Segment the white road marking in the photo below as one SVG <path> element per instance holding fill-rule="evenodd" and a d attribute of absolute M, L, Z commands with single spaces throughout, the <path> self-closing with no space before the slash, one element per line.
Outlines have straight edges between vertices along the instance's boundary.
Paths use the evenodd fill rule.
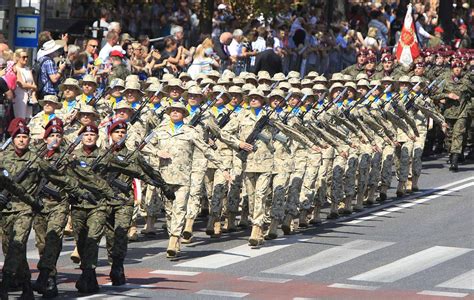
<path fill-rule="evenodd" d="M 435 291 L 425 290 L 421 292 L 416 293 L 419 295 L 435 296 L 444 297 L 462 298 L 467 296 L 469 294 L 465 293 L 461 293 L 447 292 Z"/>
<path fill-rule="evenodd" d="M 197 292 L 196 293 L 196 294 L 205 295 L 215 296 L 226 297 L 238 298 L 242 298 L 250 294 L 248 293 L 234 292 L 218 290 L 201 290 Z"/>
<path fill-rule="evenodd" d="M 261 249 L 253 249 L 246 244 L 222 251 L 222 252 L 200 258 L 177 264 L 176 267 L 186 267 L 210 269 L 215 269 L 237 263 L 253 258 L 274 252 L 293 245 L 300 241 L 305 241 L 309 239 L 300 239 L 297 237 L 291 237 L 289 238 L 280 238 L 267 243 Z"/>
<path fill-rule="evenodd" d="M 132 284 L 126 283 L 125 285 L 117 286 L 112 286 L 112 283 L 110 282 L 102 285 L 100 286 L 105 287 L 106 287 L 110 289 L 134 289 L 153 288 L 157 288 L 157 286 L 153 285 L 146 285 Z"/>
<path fill-rule="evenodd" d="M 449 280 L 437 285 L 437 287 L 449 288 L 458 289 L 465 289 L 474 290 L 474 269 L 467 272 Z"/>
<path fill-rule="evenodd" d="M 379 288 L 378 286 L 369 286 L 359 285 L 349 284 L 335 283 L 333 284 L 328 286 L 328 287 L 335 288 L 347 289 L 362 290 L 371 291 L 375 290 Z"/>
<path fill-rule="evenodd" d="M 358 257 L 394 244 L 395 243 L 390 242 L 363 240 L 356 240 L 345 244 L 325 250 L 311 256 L 301 259 L 273 268 L 263 271 L 263 273 L 271 273 L 304 276 L 317 271 L 335 266 L 336 265 L 343 263 Z"/>
<path fill-rule="evenodd" d="M 376 212 L 368 216 L 361 217 L 354 220 L 349 221 L 345 224 L 356 224 L 382 216 L 389 214 L 392 212 L 398 211 L 402 209 L 410 207 L 447 195 L 461 190 L 469 187 L 474 186 L 474 182 L 469 182 L 469 183 L 446 190 L 439 190 L 447 187 L 446 186 L 438 188 L 435 194 L 427 196 L 423 198 L 412 201 L 413 202 L 397 204 L 393 207 L 388 208 L 381 211 Z M 468 181 L 474 178 L 474 177 L 470 177 L 461 181 L 462 182 Z M 451 183 L 449 186 L 455 185 L 455 183 Z M 459 180 L 456 184 L 460 183 Z M 401 201 L 407 201 L 407 199 Z"/>
<path fill-rule="evenodd" d="M 156 270 L 149 273 L 152 274 L 156 274 L 167 275 L 186 276 L 195 276 L 201 274 L 201 272 L 182 271 L 172 270 Z"/>
<path fill-rule="evenodd" d="M 256 282 L 255 281 L 259 282 L 274 283 L 286 283 L 292 280 L 293 279 L 275 278 L 260 277 L 252 276 L 245 276 L 238 279 L 241 280 Z"/>
<path fill-rule="evenodd" d="M 388 283 L 396 281 L 432 267 L 472 251 L 472 249 L 440 246 L 435 246 L 422 251 L 421 251 L 409 256 L 403 258 L 391 263 L 358 275 L 348 279 L 352 280 L 375 282 L 383 282 Z"/>

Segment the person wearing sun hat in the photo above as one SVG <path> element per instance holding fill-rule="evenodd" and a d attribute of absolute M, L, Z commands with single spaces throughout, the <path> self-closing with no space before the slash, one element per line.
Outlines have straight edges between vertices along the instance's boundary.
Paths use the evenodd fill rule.
<path fill-rule="evenodd" d="M 121 92 L 122 92 L 123 98 L 133 109 L 138 109 L 141 103 L 142 98 L 144 94 L 141 89 L 140 83 L 135 81 L 129 81 L 125 83 L 125 87 L 124 88 Z"/>
<path fill-rule="evenodd" d="M 77 96 L 81 93 L 81 88 L 77 80 L 73 78 L 67 78 L 63 83 L 59 85 L 59 89 L 62 93 L 63 101 L 61 112 L 62 115 L 66 115 L 72 113 L 76 109 L 80 109 L 80 104 L 77 100 Z"/>
<path fill-rule="evenodd" d="M 249 207 L 254 208 L 250 213 L 253 222 L 251 235 L 249 239 L 250 246 L 257 247 L 263 243 L 263 226 L 265 211 L 265 200 L 270 191 L 270 182 L 273 165 L 272 143 L 271 138 L 267 140 L 257 140 L 254 146 L 245 142 L 246 139 L 252 131 L 257 121 L 266 113 L 263 107 L 265 105 L 266 99 L 262 91 L 255 89 L 248 94 L 250 109 L 241 112 L 234 118 L 222 129 L 221 134 L 222 138 L 236 149 L 241 149 L 249 154 L 243 164 L 243 178 L 249 199 Z M 264 136 L 272 136 L 268 128 L 264 128 L 262 132 Z"/>
<path fill-rule="evenodd" d="M 80 85 L 82 89 L 82 94 L 77 96 L 76 100 L 82 104 L 87 104 L 93 99 L 98 86 L 97 81 L 94 75 L 90 74 L 86 74 L 80 82 Z"/>
<path fill-rule="evenodd" d="M 182 96 L 185 91 L 182 84 L 181 80 L 176 78 L 171 78 L 166 84 L 164 88 L 164 92 L 168 94 L 167 100 L 166 100 L 168 103 L 180 101 L 181 96 Z"/>
<path fill-rule="evenodd" d="M 59 92 L 58 86 L 63 75 L 63 73 L 66 67 L 66 63 L 62 62 L 58 65 L 54 62 L 54 58 L 58 57 L 61 49 L 64 47 L 65 43 L 62 41 L 49 40 L 43 44 L 42 48 L 40 48 L 37 54 L 37 62 L 40 67 L 40 72 L 39 76 L 40 82 L 37 83 L 39 88 L 37 92 L 39 98 L 45 95 L 55 95 Z"/>
<path fill-rule="evenodd" d="M 185 105 L 180 102 L 172 102 L 165 110 L 169 117 L 169 122 L 164 122 L 155 130 L 156 134 L 144 149 L 144 153 L 155 159 L 150 161 L 153 167 L 160 171 L 163 178 L 167 183 L 171 185 L 171 190 L 176 194 L 176 200 L 165 199 L 165 206 L 169 241 L 167 249 L 167 257 L 171 258 L 175 258 L 180 251 L 179 240 L 185 224 L 187 205 L 190 189 L 192 169 L 192 160 L 194 156 L 194 151 L 201 151 L 208 160 L 213 163 L 222 171 L 226 180 L 231 181 L 230 175 L 225 168 L 221 160 L 205 141 L 201 138 L 197 130 L 184 123 L 184 118 L 190 115 Z M 160 161 L 160 165 L 155 165 L 152 161 Z"/>
<path fill-rule="evenodd" d="M 61 118 L 60 109 L 62 108 L 62 104 L 56 96 L 52 95 L 46 95 L 38 101 L 39 104 L 43 109 L 31 119 L 28 125 L 31 131 L 30 135 L 33 143 L 37 143 L 43 139 L 44 130 L 44 126 L 52 119 L 59 117 Z"/>

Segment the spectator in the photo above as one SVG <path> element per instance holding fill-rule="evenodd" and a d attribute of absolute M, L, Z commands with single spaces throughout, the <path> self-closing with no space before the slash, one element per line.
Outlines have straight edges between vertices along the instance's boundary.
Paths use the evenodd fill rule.
<path fill-rule="evenodd" d="M 192 65 L 188 69 L 188 73 L 194 81 L 199 74 L 206 74 L 215 68 L 219 68 L 220 66 L 219 62 L 214 58 L 213 42 L 209 37 L 203 41 L 203 43 L 197 47 L 194 57 Z"/>
<path fill-rule="evenodd" d="M 459 28 L 461 39 L 459 48 L 470 48 L 471 46 L 471 40 L 468 34 L 467 27 L 465 24 L 462 24 Z"/>
<path fill-rule="evenodd" d="M 370 17 L 371 15 L 371 20 L 368 25 L 370 31 L 370 27 L 378 29 L 377 30 L 376 35 L 374 38 L 379 41 L 381 47 L 385 47 L 387 45 L 388 37 L 388 28 L 386 24 L 384 24 L 384 18 L 381 12 L 377 10 L 375 10 L 371 12 Z"/>
<path fill-rule="evenodd" d="M 40 66 L 39 79 L 37 83 L 38 88 L 37 91 L 38 93 L 36 98 L 41 99 L 46 95 L 56 95 L 59 91 L 58 87 L 60 79 L 64 70 L 66 66 L 65 62 L 60 62 L 58 67 L 55 63 L 53 59 L 59 56 L 59 52 L 65 45 L 60 41 L 51 40 L 46 42 L 43 46 L 38 52 L 38 65 Z"/>
<path fill-rule="evenodd" d="M 101 60 L 103 62 L 107 61 L 108 58 L 113 46 L 117 45 L 117 44 L 119 40 L 119 34 L 113 30 L 107 33 L 106 39 L 107 41 L 105 45 L 100 51 L 98 56 Z"/>
<path fill-rule="evenodd" d="M 377 40 L 378 33 L 378 29 L 375 27 L 370 27 L 366 38 L 364 40 L 365 47 L 373 49 L 377 51 L 379 51 L 382 47 L 381 40 Z"/>
<path fill-rule="evenodd" d="M 17 86 L 15 90 L 15 94 L 13 107 L 14 111 L 14 116 L 16 117 L 28 119 L 32 117 L 32 106 L 38 104 L 35 93 L 37 87 L 34 81 L 32 71 L 27 67 L 28 61 L 28 52 L 24 49 L 17 49 L 15 52 L 16 69 L 17 79 Z"/>
<path fill-rule="evenodd" d="M 274 41 L 273 37 L 267 37 L 266 42 L 266 48 L 262 53 L 257 54 L 254 73 L 258 73 L 260 71 L 266 71 L 272 76 L 277 73 L 282 72 L 282 62 L 281 57 L 276 54 L 273 49 Z"/>
<path fill-rule="evenodd" d="M 257 29 L 258 36 L 256 40 L 252 42 L 252 50 L 256 52 L 257 53 L 264 51 L 266 48 L 266 38 L 268 34 L 265 28 L 263 27 L 261 27 Z M 250 64 L 252 68 L 255 64 L 255 57 L 251 57 L 251 61 Z"/>
<path fill-rule="evenodd" d="M 107 21 L 109 18 L 109 13 L 107 9 L 103 8 L 100 11 L 100 20 L 96 21 L 91 25 L 93 26 L 94 30 L 92 30 L 92 36 L 95 38 L 101 39 L 101 38 L 106 36 L 108 32 L 108 29 L 110 25 Z M 101 32 L 100 36 L 98 36 L 98 31 L 102 31 Z"/>
<path fill-rule="evenodd" d="M 92 64 L 94 61 L 98 56 L 97 52 L 99 45 L 98 40 L 94 38 L 92 38 L 87 40 L 85 48 L 85 52 L 87 55 L 88 59 L 88 63 Z"/>
<path fill-rule="evenodd" d="M 218 40 L 214 40 L 214 51 L 219 58 L 220 60 L 220 64 L 221 70 L 223 70 L 229 68 L 232 64 L 228 47 L 231 44 L 233 37 L 232 33 L 228 32 L 223 32 L 220 36 Z"/>
<path fill-rule="evenodd" d="M 236 74 L 238 75 L 245 67 L 245 62 L 243 52 L 243 44 L 242 42 L 244 37 L 243 35 L 243 31 L 240 29 L 236 29 L 233 33 L 233 39 L 231 43 L 228 48 L 231 59 L 235 67 L 234 69 Z"/>
<path fill-rule="evenodd" d="M 434 37 L 428 41 L 428 45 L 426 45 L 430 48 L 433 48 L 438 47 L 438 46 L 443 44 L 443 36 L 444 30 L 439 26 L 435 28 L 434 33 Z"/>

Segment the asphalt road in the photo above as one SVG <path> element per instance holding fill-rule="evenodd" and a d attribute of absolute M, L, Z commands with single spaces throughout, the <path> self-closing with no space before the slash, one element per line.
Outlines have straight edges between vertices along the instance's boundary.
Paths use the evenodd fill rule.
<path fill-rule="evenodd" d="M 152 239 L 141 237 L 139 242 L 129 244 L 129 253 L 125 265 L 128 283 L 125 287 L 111 287 L 108 278 L 109 268 L 103 240 L 97 272 L 102 286 L 100 294 L 79 297 L 73 286 L 81 271 L 70 261 L 69 256 L 73 249 L 73 241 L 66 240 L 58 265 L 60 296 L 70 298 L 93 299 L 138 299 L 142 298 L 157 299 L 400 299 L 440 299 L 455 298 L 474 299 L 474 165 L 463 165 L 457 174 L 449 173 L 444 158 L 424 163 L 423 175 L 420 180 L 421 191 L 401 199 L 393 199 L 395 192 L 393 188 L 389 192 L 390 201 L 367 209 L 363 212 L 303 230 L 292 236 L 282 236 L 279 240 L 269 241 L 260 249 L 249 249 L 246 241 L 250 230 L 226 235 L 219 239 L 210 239 L 204 234 L 205 219 L 198 221 L 198 232 L 194 243 L 183 247 L 181 257 L 174 261 L 167 260 L 164 252 L 168 243 L 163 233 Z M 32 235 L 29 241 L 28 256 L 35 279 L 38 256 Z"/>

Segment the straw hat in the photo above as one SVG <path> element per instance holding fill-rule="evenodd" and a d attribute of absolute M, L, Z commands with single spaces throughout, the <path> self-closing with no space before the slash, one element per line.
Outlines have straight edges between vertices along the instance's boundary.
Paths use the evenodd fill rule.
<path fill-rule="evenodd" d="M 49 40 L 43 44 L 42 48 L 40 49 L 39 50 L 37 54 L 37 59 L 52 53 L 64 47 L 65 46 L 65 42 L 61 40 Z"/>
<path fill-rule="evenodd" d="M 73 78 L 67 78 L 63 83 L 59 85 L 59 89 L 60 91 L 64 91 L 66 86 L 74 87 L 75 89 L 79 91 L 82 88 L 80 88 L 78 80 L 77 80 Z"/>

